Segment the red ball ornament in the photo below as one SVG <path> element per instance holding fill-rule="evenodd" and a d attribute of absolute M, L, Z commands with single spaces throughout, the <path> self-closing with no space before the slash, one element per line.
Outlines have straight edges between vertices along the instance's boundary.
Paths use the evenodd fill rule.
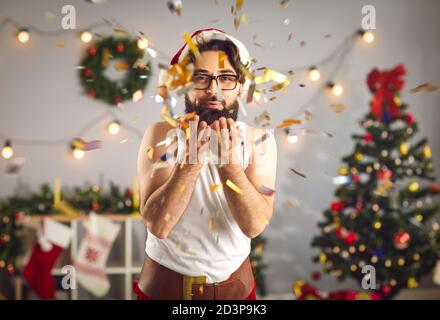
<path fill-rule="evenodd" d="M 352 174 L 351 179 L 353 183 L 358 183 L 360 180 L 360 176 L 358 175 L 353 175 Z"/>
<path fill-rule="evenodd" d="M 93 201 L 92 205 L 92 209 L 93 211 L 97 211 L 99 209 L 99 205 L 97 201 Z"/>
<path fill-rule="evenodd" d="M 340 227 L 336 230 L 336 234 L 335 234 L 338 239 L 342 239 L 344 238 L 346 233 L 346 229 L 344 227 Z"/>
<path fill-rule="evenodd" d="M 97 51 L 95 47 L 90 47 L 88 50 L 88 54 L 91 56 L 95 56 L 97 53 Z"/>
<path fill-rule="evenodd" d="M 331 210 L 334 212 L 338 213 L 339 212 L 343 209 L 343 203 L 338 201 L 334 201 L 336 202 L 332 202 L 331 206 Z"/>
<path fill-rule="evenodd" d="M 436 193 L 439 192 L 439 185 L 437 184 L 432 184 L 430 188 L 430 192 Z"/>
<path fill-rule="evenodd" d="M 390 293 L 391 291 L 391 287 L 388 285 L 384 285 L 382 288 L 382 294 L 386 295 Z"/>
<path fill-rule="evenodd" d="M 409 126 L 410 125 L 414 122 L 414 116 L 412 114 L 408 113 L 406 117 L 406 122 Z"/>
<path fill-rule="evenodd" d="M 363 140 L 367 143 L 370 143 L 373 139 L 373 137 L 371 133 L 368 133 L 363 136 Z"/>
<path fill-rule="evenodd" d="M 311 276 L 314 281 L 316 281 L 320 280 L 321 276 L 321 273 L 316 271 L 314 272 L 313 272 Z"/>
<path fill-rule="evenodd" d="M 18 221 L 22 219 L 24 215 L 22 211 L 20 211 L 16 213 L 15 216 L 15 221 Z"/>
<path fill-rule="evenodd" d="M 121 43 L 117 43 L 116 46 L 116 52 L 119 53 L 123 53 L 125 49 L 123 44 Z"/>
<path fill-rule="evenodd" d="M 402 231 L 401 232 L 397 232 L 394 236 L 393 243 L 396 249 L 403 250 L 407 248 L 408 248 L 411 238 L 408 232 Z"/>
<path fill-rule="evenodd" d="M 86 77 L 91 77 L 92 75 L 92 70 L 89 68 L 85 68 L 83 71 L 83 75 Z"/>
<path fill-rule="evenodd" d="M 362 212 L 363 208 L 363 207 L 362 203 L 357 203 L 355 207 L 356 212 L 358 213 Z"/>
<path fill-rule="evenodd" d="M 118 104 L 122 102 L 122 100 L 120 96 L 117 96 L 114 98 L 115 104 Z"/>
<path fill-rule="evenodd" d="M 353 232 L 349 232 L 345 238 L 345 242 L 347 245 L 351 245 L 355 243 L 357 240 L 357 235 Z"/>
<path fill-rule="evenodd" d="M 94 90 L 88 90 L 87 95 L 93 98 L 97 97 L 96 96 L 96 94 Z"/>

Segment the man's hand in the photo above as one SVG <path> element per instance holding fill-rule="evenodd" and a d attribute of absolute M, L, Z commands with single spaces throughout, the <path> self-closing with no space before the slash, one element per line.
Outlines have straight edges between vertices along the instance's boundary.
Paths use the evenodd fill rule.
<path fill-rule="evenodd" d="M 225 117 L 221 117 L 220 119 L 213 122 L 212 127 L 216 135 L 218 146 L 218 150 L 220 150 L 220 158 L 221 156 L 220 165 L 240 164 L 240 157 L 243 155 L 238 155 L 234 150 L 235 147 L 243 143 L 245 143 L 242 138 L 242 132 L 240 126 L 236 126 L 235 121 L 231 118 L 226 119 Z"/>

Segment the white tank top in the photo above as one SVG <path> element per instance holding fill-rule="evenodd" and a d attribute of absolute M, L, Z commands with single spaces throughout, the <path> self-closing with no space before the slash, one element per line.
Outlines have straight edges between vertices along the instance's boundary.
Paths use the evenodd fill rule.
<path fill-rule="evenodd" d="M 208 283 L 220 282 L 225 280 L 240 266 L 250 253 L 250 240 L 240 229 L 228 205 L 223 189 L 221 188 L 214 192 L 210 192 L 210 186 L 221 183 L 217 169 L 219 165 L 208 163 L 203 166 L 196 182 L 194 191 L 187 207 L 180 219 L 165 239 L 159 239 L 149 232 L 146 242 L 146 254 L 160 264 L 170 269 L 187 276 L 206 276 Z M 236 146 L 235 152 L 240 152 L 240 163 L 245 170 L 249 163 L 249 154 L 245 144 Z M 235 121 L 242 129 L 243 141 L 246 141 L 246 124 L 241 121 Z"/>

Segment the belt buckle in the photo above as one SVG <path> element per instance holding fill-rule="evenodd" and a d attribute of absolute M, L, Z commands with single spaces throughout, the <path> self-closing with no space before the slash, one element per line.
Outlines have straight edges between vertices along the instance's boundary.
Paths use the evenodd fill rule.
<path fill-rule="evenodd" d="M 194 276 L 196 277 L 190 276 L 185 276 L 184 274 L 183 279 L 183 293 L 182 291 L 183 300 L 192 300 L 192 288 L 193 284 L 206 284 L 206 276 Z"/>

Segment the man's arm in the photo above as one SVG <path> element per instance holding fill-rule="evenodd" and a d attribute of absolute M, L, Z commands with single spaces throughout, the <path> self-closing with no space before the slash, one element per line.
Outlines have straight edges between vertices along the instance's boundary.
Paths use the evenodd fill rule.
<path fill-rule="evenodd" d="M 247 135 L 250 139 L 251 144 L 250 153 L 250 163 L 244 172 L 240 164 L 225 164 L 218 169 L 228 204 L 233 213 L 234 217 L 244 234 L 250 238 L 253 238 L 261 234 L 271 218 L 273 213 L 274 199 L 274 194 L 269 197 L 257 191 L 263 186 L 273 190 L 275 188 L 277 151 L 274 137 L 271 135 L 255 148 L 253 143 L 265 134 L 265 130 L 255 130 L 255 134 L 253 134 L 254 130 L 250 129 Z M 243 191 L 240 195 L 225 184 L 228 179 Z M 254 154 L 260 153 L 258 161 Z"/>
<path fill-rule="evenodd" d="M 138 155 L 138 163 L 137 167 L 140 186 L 140 211 L 146 223 L 148 230 L 160 239 L 166 238 L 169 233 L 180 218 L 190 201 L 201 166 L 200 164 L 183 164 L 177 163 L 166 168 L 154 169 L 152 165 L 160 160 L 160 158 L 167 150 L 166 146 L 155 147 L 158 142 L 165 140 L 167 131 L 173 128 L 165 123 L 156 123 L 147 129 L 144 135 Z M 148 159 L 147 151 L 150 146 L 155 148 L 152 159 Z"/>

